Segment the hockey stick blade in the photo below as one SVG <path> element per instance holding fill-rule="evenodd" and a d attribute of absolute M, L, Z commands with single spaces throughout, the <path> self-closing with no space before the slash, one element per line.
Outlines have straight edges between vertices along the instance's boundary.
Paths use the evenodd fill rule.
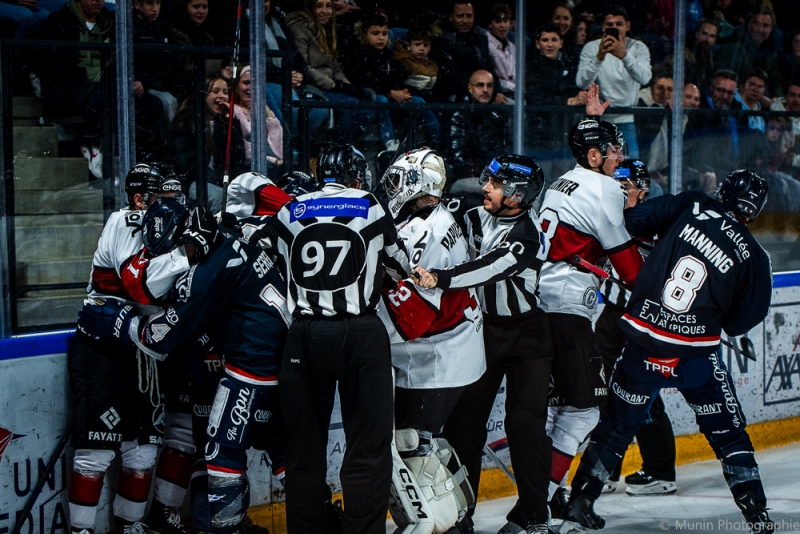
<path fill-rule="evenodd" d="M 484 452 L 500 469 L 516 486 L 516 481 L 515 477 L 513 473 L 509 468 L 496 454 L 487 443 L 484 447 Z"/>
<path fill-rule="evenodd" d="M 753 342 L 747 337 L 740 338 L 741 354 L 747 358 L 753 361 L 757 361 L 755 349 Z"/>

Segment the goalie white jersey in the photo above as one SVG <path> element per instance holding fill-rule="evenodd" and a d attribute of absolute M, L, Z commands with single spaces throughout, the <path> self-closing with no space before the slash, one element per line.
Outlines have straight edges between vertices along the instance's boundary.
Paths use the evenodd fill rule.
<path fill-rule="evenodd" d="M 98 241 L 98 246 L 93 258 L 91 276 L 87 291 L 90 297 L 111 296 L 145 305 L 157 304 L 158 299 L 170 290 L 178 276 L 189 269 L 189 264 L 183 247 L 179 247 L 169 253 L 154 258 L 144 249 L 141 226 L 145 211 L 123 209 L 111 214 Z"/>
<path fill-rule="evenodd" d="M 599 277 L 574 266 L 573 259 L 578 256 L 593 264 L 602 263 L 602 258 L 607 257 L 622 280 L 632 286 L 643 261 L 638 248 L 625 228 L 623 212 L 627 197 L 624 188 L 617 180 L 576 165 L 574 169 L 565 174 L 552 184 L 546 192 L 541 207 L 539 220 L 543 231 L 550 244 L 547 260 L 542 267 L 539 287 L 542 307 L 547 312 L 567 313 L 591 318 L 596 311 Z"/>
<path fill-rule="evenodd" d="M 378 313 L 390 335 L 393 365 L 396 370 L 396 385 L 403 388 L 420 389 L 464 386 L 477 380 L 486 369 L 482 331 L 482 313 L 474 288 L 443 292 L 439 289 L 422 289 L 407 281 L 401 281 L 396 289 L 384 291 Z M 444 206 L 440 204 L 420 210 L 398 226 L 398 235 L 405 243 L 412 268 L 420 265 L 430 268 L 448 268 L 469 260 L 467 243 L 459 226 Z"/>

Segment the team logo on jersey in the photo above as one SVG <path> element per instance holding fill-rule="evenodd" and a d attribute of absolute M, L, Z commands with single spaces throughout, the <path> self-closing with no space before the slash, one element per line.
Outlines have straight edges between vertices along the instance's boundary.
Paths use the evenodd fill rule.
<path fill-rule="evenodd" d="M 700 211 L 700 203 L 695 201 L 693 208 L 693 213 L 696 217 L 697 220 L 706 220 L 720 218 L 723 216 L 714 210 Z"/>
<path fill-rule="evenodd" d="M 590 309 L 594 309 L 598 301 L 597 292 L 594 287 L 586 288 L 583 298 L 583 305 Z"/>
<path fill-rule="evenodd" d="M 161 324 L 155 324 L 151 326 L 151 337 L 154 342 L 159 342 L 163 340 L 166 335 L 171 329 L 169 326 Z"/>
<path fill-rule="evenodd" d="M 101 421 L 111 430 L 118 424 L 121 418 L 115 409 L 116 408 L 112 407 L 100 416 Z"/>
<path fill-rule="evenodd" d="M 646 370 L 650 371 L 659 372 L 666 378 L 673 377 L 678 377 L 678 375 L 674 372 L 680 360 L 679 358 L 660 358 L 648 357 L 644 362 Z"/>

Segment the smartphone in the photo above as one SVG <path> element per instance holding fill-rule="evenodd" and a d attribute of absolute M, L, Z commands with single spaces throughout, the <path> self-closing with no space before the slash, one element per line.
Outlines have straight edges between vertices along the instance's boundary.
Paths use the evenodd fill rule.
<path fill-rule="evenodd" d="M 611 36 L 618 40 L 619 40 L 619 32 L 618 28 L 608 28 L 604 30 L 604 34 Z"/>

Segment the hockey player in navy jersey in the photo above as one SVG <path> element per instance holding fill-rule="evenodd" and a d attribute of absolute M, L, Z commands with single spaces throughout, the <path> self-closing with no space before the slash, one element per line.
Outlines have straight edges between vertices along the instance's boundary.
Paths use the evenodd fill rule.
<path fill-rule="evenodd" d="M 469 288 L 444 292 L 440 289 L 421 289 L 408 280 L 384 287 L 379 314 L 389 333 L 395 377 L 395 420 L 397 453 L 393 450 L 393 492 L 390 507 L 395 523 L 417 534 L 445 531 L 465 516 L 468 506 L 474 502 L 474 494 L 450 445 L 441 435 L 445 422 L 466 386 L 476 381 L 486 369 L 482 331 L 483 320 L 475 289 Z M 448 268 L 469 261 L 469 249 L 461 228 L 440 200 L 446 181 L 445 162 L 436 152 L 427 147 L 402 154 L 387 170 L 382 181 L 388 200 L 388 207 L 410 258 L 411 267 Z M 449 479 L 456 483 L 433 489 Z"/>
<path fill-rule="evenodd" d="M 451 206 L 470 246 L 470 261 L 447 268 L 424 269 L 418 266 L 419 285 L 449 290 L 477 288 L 484 317 L 484 334 L 487 369 L 480 379 L 464 391 L 445 426 L 444 436 L 454 447 L 468 471 L 470 484 L 477 494 L 481 471 L 481 459 L 487 436 L 486 425 L 502 380 L 506 377 L 506 430 L 519 496 L 517 503 L 507 516 L 508 522 L 500 531 L 506 533 L 547 533 L 547 487 L 550 469 L 550 438 L 546 435 L 547 395 L 553 353 L 549 323 L 539 304 L 538 292 L 539 272 L 547 253 L 547 243 L 531 206 L 541 191 L 544 183 L 543 171 L 532 158 L 514 155 L 502 155 L 491 161 L 480 177 L 484 194 L 469 196 Z"/>
<path fill-rule="evenodd" d="M 68 355 L 73 411 L 73 430 L 72 443 L 75 453 L 69 488 L 70 527 L 72 531 L 90 534 L 93 530 L 106 471 L 117 452 L 123 460 L 114 505 L 115 527 L 119 533 L 140 532 L 152 481 L 158 446 L 163 442 L 164 424 L 164 404 L 160 394 L 157 366 L 153 360 L 131 348 L 121 349 L 87 336 L 79 326 Z M 87 304 L 95 298 L 117 299 L 143 311 L 155 312 L 178 276 L 190 268 L 183 246 L 156 258 L 143 247 L 141 227 L 144 210 L 158 199 L 182 194 L 180 182 L 168 167 L 157 164 L 138 164 L 131 169 L 125 179 L 128 206 L 111 214 L 102 232 L 92 262 Z M 189 415 L 179 414 L 174 419 L 160 465 L 175 472 L 185 471 L 180 465 L 190 466 L 194 447 L 191 439 Z M 180 524 L 177 509 L 186 493 L 176 486 L 171 488 L 157 482 L 153 509 L 161 512 L 161 523 L 151 525 L 161 533 L 175 532 L 168 527 Z"/>
<path fill-rule="evenodd" d="M 625 213 L 626 227 L 634 237 L 647 239 L 659 234 L 659 240 L 644 265 L 623 316 L 622 327 L 629 340 L 621 359 L 617 363 L 610 384 L 608 414 L 595 430 L 572 484 L 572 494 L 564 514 L 565 522 L 593 529 L 603 528 L 605 521 L 594 512 L 593 505 L 609 473 L 613 471 L 639 427 L 659 390 L 665 387 L 677 388 L 696 413 L 696 421 L 722 465 L 724 475 L 734 499 L 755 534 L 775 531 L 766 510 L 766 498 L 740 403 L 731 377 L 719 353 L 721 330 L 732 336 L 744 335 L 766 318 L 772 295 L 772 277 L 770 257 L 747 229 L 766 204 L 768 189 L 766 180 L 747 170 L 739 170 L 724 178 L 713 199 L 700 192 L 686 192 L 676 196 L 666 195 L 641 204 Z"/>
<path fill-rule="evenodd" d="M 246 450 L 257 443 L 259 433 L 280 436 L 284 429 L 278 396 L 277 379 L 282 351 L 290 318 L 286 304 L 284 281 L 266 253 L 237 239 L 220 236 L 212 218 L 188 221 L 186 209 L 178 204 L 161 199 L 146 215 L 144 226 L 145 246 L 156 253 L 165 253 L 191 235 L 188 256 L 196 262 L 175 284 L 176 302 L 163 311 L 150 315 L 140 315 L 131 307 L 112 299 L 87 306 L 80 313 L 79 323 L 84 331 L 106 343 L 132 343 L 142 351 L 157 359 L 162 359 L 177 346 L 202 332 L 207 332 L 210 339 L 224 356 L 226 377 L 219 384 L 211 411 L 207 431 L 206 459 L 209 477 L 209 500 L 212 533 L 228 534 L 242 531 L 241 524 L 249 503 L 249 487 L 246 475 Z M 279 463 L 283 460 L 270 449 L 272 461 Z M 195 209 L 191 218 L 198 218 L 201 212 Z"/>

